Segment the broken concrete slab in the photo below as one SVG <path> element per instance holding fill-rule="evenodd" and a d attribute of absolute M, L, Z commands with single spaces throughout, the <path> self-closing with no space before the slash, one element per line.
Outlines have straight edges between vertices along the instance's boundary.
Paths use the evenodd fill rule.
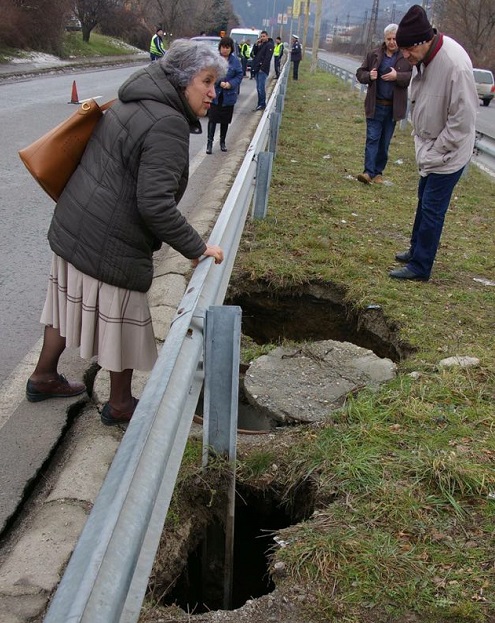
<path fill-rule="evenodd" d="M 294 347 L 279 347 L 255 360 L 250 366 L 244 378 L 244 389 L 247 400 L 260 411 L 277 422 L 313 422 L 324 421 L 332 411 L 342 406 L 346 396 L 350 393 L 367 386 L 376 386 L 394 378 L 396 374 L 396 365 L 392 360 L 378 357 L 372 351 L 347 342 L 339 342 L 332 340 L 327 340 Z"/>

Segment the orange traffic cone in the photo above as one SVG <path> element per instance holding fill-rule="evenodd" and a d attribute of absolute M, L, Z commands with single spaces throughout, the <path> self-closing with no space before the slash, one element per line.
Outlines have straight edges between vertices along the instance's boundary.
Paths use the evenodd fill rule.
<path fill-rule="evenodd" d="M 76 82 L 74 79 L 72 86 L 71 100 L 69 103 L 73 104 L 77 104 L 81 103 L 79 101 L 76 84 Z"/>

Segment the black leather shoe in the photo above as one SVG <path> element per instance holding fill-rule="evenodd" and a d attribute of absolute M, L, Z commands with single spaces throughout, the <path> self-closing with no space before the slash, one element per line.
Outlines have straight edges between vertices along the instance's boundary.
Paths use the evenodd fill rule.
<path fill-rule="evenodd" d="M 412 255 L 410 249 L 407 250 L 403 252 L 396 253 L 395 258 L 396 260 L 400 262 L 407 263 L 412 259 Z"/>
<path fill-rule="evenodd" d="M 222 152 L 227 152 L 226 144 L 221 142 L 220 144 L 220 148 Z"/>
<path fill-rule="evenodd" d="M 410 269 L 406 267 L 401 267 L 403 268 L 393 270 L 389 272 L 389 277 L 396 279 L 407 280 L 428 281 L 429 278 L 424 276 L 418 275 L 410 270 Z"/>
<path fill-rule="evenodd" d="M 101 421 L 104 425 L 109 426 L 117 425 L 122 424 L 128 424 L 130 421 L 138 404 L 139 400 L 133 397 L 133 407 L 129 411 L 125 412 L 119 411 L 112 408 L 108 402 L 104 404 L 101 414 Z"/>

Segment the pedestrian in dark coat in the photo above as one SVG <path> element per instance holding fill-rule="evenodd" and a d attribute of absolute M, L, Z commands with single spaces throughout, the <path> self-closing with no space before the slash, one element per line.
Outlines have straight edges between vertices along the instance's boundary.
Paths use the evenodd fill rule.
<path fill-rule="evenodd" d="M 100 365 L 110 371 L 110 396 L 102 411 L 102 422 L 108 425 L 129 422 L 137 403 L 131 392 L 133 369 L 149 370 L 154 366 L 157 354 L 147 297 L 153 275 L 153 253 L 165 242 L 186 257 L 196 261 L 203 255 L 213 257 L 218 264 L 223 260 L 223 252 L 219 247 L 205 243 L 176 207 L 187 186 L 189 162 L 189 134 L 202 132 L 198 116 L 205 116 L 215 95 L 214 82 L 226 72 L 226 61 L 206 44 L 188 40 L 176 40 L 163 58 L 135 72 L 119 89 L 118 99 L 99 121 L 79 164 L 57 203 L 48 236 L 53 255 L 48 291 L 41 321 L 45 326 L 43 347 L 36 367 L 27 383 L 26 392 L 29 401 L 35 402 L 54 397 L 72 397 L 85 391 L 85 384 L 68 380 L 57 372 L 59 359 L 66 346 L 79 347 L 83 358 L 97 357 Z"/>
<path fill-rule="evenodd" d="M 397 24 L 389 24 L 384 31 L 384 44 L 368 53 L 356 73 L 359 82 L 367 85 L 367 92 L 365 100 L 365 111 L 367 128 L 364 164 L 364 171 L 356 178 L 361 182 L 366 184 L 375 183 L 383 183 L 383 172 L 388 161 L 388 151 L 397 121 L 405 118 L 407 109 L 407 90 L 412 74 L 412 67 L 398 48 L 396 41 Z"/>
<path fill-rule="evenodd" d="M 257 88 L 258 100 L 256 111 L 264 110 L 266 106 L 266 81 L 270 71 L 270 66 L 274 48 L 274 44 L 272 39 L 268 37 L 267 31 L 261 31 L 257 46 L 255 55 L 252 62 L 252 68 L 255 73 L 256 83 Z"/>
<path fill-rule="evenodd" d="M 228 64 L 227 74 L 215 84 L 216 96 L 211 105 L 208 115 L 208 129 L 206 154 L 212 154 L 214 136 L 217 124 L 220 124 L 220 147 L 223 152 L 227 152 L 226 141 L 226 137 L 229 125 L 232 121 L 235 103 L 236 103 L 243 75 L 242 65 L 235 52 L 235 43 L 231 37 L 223 37 L 219 43 L 219 51 L 221 56 L 227 60 Z"/>

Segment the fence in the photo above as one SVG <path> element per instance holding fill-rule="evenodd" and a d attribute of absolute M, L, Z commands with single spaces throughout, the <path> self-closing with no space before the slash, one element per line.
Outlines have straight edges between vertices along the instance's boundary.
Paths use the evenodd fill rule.
<path fill-rule="evenodd" d="M 45 618 L 45 623 L 132 623 L 138 619 L 195 410 L 204 378 L 203 361 L 204 322 L 207 311 L 223 302 L 244 226 L 254 195 L 260 215 L 266 208 L 267 176 L 259 174 L 265 171 L 266 161 L 273 158 L 289 66 L 288 62 L 283 69 L 210 237 L 209 243 L 220 245 L 226 252 L 223 265 L 215 266 L 211 258 L 204 258 L 194 272 L 185 294 L 180 303 L 157 362 L 146 385 L 132 420 L 119 447 Z M 268 147 L 272 156 L 265 156 Z M 257 189 L 261 177 L 264 183 Z"/>

